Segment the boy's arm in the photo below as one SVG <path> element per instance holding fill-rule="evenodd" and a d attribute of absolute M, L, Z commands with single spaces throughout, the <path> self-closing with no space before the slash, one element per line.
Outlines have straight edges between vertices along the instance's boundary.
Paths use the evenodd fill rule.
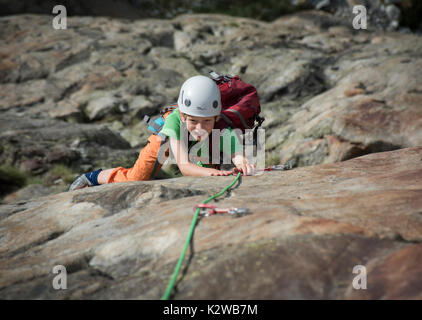
<path fill-rule="evenodd" d="M 178 166 L 181 172 L 185 176 L 202 176 L 225 175 L 231 175 L 233 171 L 225 171 L 209 168 L 204 168 L 190 162 L 187 149 L 185 145 L 181 141 L 176 139 L 177 138 L 170 137 L 170 146 L 171 150 L 175 157 Z"/>

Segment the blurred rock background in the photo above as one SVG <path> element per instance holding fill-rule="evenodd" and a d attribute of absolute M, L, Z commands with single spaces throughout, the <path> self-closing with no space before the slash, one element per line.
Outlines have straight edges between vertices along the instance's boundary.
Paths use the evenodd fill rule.
<path fill-rule="evenodd" d="M 158 114 L 160 108 L 176 101 L 180 86 L 186 78 L 199 73 L 205 74 L 212 69 L 222 73 L 237 74 L 257 87 L 265 117 L 267 165 L 290 161 L 297 167 L 341 161 L 365 154 L 422 145 L 421 94 L 422 41 L 420 34 L 420 1 L 232 1 L 228 4 L 222 1 L 62 1 L 68 12 L 67 30 L 52 29 L 52 8 L 57 1 L 32 1 L 18 2 L 1 0 L 0 35 L 0 172 L 2 201 L 11 202 L 30 197 L 60 192 L 80 173 L 99 168 L 119 166 L 131 167 L 149 135 L 142 120 L 144 115 Z M 368 30 L 353 30 L 352 25 L 354 4 L 365 4 L 368 9 Z M 172 177 L 172 171 L 161 171 L 160 177 Z M 387 12 L 398 10 L 399 14 L 391 15 Z"/>
<path fill-rule="evenodd" d="M 233 0 L 228 2 L 223 0 L 197 0 L 193 1 L 183 0 L 118 0 L 105 0 L 101 1 L 93 0 L 65 0 L 61 1 L 49 0 L 29 0 L 22 2 L 7 0 L 0 0 L 1 14 L 8 15 L 25 13 L 50 14 L 53 6 L 57 4 L 65 5 L 68 9 L 68 15 L 99 16 L 105 16 L 119 18 L 137 19 L 142 18 L 173 18 L 180 14 L 197 13 L 219 13 L 234 16 L 246 17 L 266 21 L 272 21 L 283 15 L 311 9 L 322 10 L 352 22 L 353 16 L 351 8 L 356 5 L 364 5 L 368 10 L 371 28 L 413 30 L 413 31 L 421 30 L 422 3 L 417 0 L 287 0 Z"/>

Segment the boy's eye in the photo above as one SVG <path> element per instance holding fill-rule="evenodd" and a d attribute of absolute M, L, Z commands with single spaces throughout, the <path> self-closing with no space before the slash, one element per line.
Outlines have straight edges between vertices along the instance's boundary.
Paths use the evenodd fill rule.
<path fill-rule="evenodd" d="M 200 121 L 196 120 L 189 119 L 189 121 L 188 119 L 189 123 L 194 124 L 198 124 L 199 122 Z M 212 120 L 208 119 L 206 120 L 201 121 L 201 123 L 206 124 L 208 124 L 212 123 Z"/>

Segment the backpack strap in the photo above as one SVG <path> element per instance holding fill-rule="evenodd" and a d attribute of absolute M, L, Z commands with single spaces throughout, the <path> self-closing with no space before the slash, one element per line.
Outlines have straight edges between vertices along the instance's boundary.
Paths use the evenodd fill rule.
<path fill-rule="evenodd" d="M 160 111 L 161 116 L 153 120 L 150 116 L 146 115 L 145 115 L 143 120 L 148 124 L 148 130 L 154 134 L 159 135 L 163 140 L 167 137 L 166 136 L 160 133 L 164 125 L 165 115 L 170 113 L 175 109 L 177 108 L 177 104 L 172 105 L 172 106 L 164 108 Z"/>
<path fill-rule="evenodd" d="M 145 115 L 143 120 L 148 124 L 148 130 L 152 132 L 153 133 L 158 133 L 162 128 L 164 124 L 164 122 L 162 118 L 161 117 L 154 120 L 149 116 L 147 115 Z"/>
<path fill-rule="evenodd" d="M 243 115 L 242 117 L 241 113 L 234 109 L 227 109 L 224 111 L 235 113 L 238 117 L 242 123 L 245 128 L 248 129 L 252 129 L 246 124 L 246 120 L 245 122 Z"/>
<path fill-rule="evenodd" d="M 221 76 L 216 72 L 212 70 L 210 70 L 209 73 L 214 80 L 218 80 Z"/>
<path fill-rule="evenodd" d="M 262 124 L 265 120 L 265 118 L 258 115 L 257 115 L 255 119 L 258 123 L 254 126 L 253 131 L 253 145 L 257 145 L 257 131 L 261 126 Z"/>
<path fill-rule="evenodd" d="M 222 113 L 220 115 L 223 120 L 229 125 L 233 128 L 235 127 L 233 123 L 227 116 Z"/>
<path fill-rule="evenodd" d="M 161 115 L 163 115 L 170 111 L 172 111 L 178 107 L 177 103 L 175 103 L 170 106 L 163 108 L 160 112 Z"/>

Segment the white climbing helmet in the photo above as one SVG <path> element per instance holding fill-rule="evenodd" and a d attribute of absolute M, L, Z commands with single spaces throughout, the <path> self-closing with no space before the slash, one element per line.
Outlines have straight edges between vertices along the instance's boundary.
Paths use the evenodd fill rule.
<path fill-rule="evenodd" d="M 183 84 L 179 93 L 178 104 L 180 112 L 188 115 L 202 117 L 210 117 L 219 115 L 221 111 L 221 98 L 220 91 L 216 83 L 211 79 L 205 76 L 199 75 L 187 79 Z"/>

